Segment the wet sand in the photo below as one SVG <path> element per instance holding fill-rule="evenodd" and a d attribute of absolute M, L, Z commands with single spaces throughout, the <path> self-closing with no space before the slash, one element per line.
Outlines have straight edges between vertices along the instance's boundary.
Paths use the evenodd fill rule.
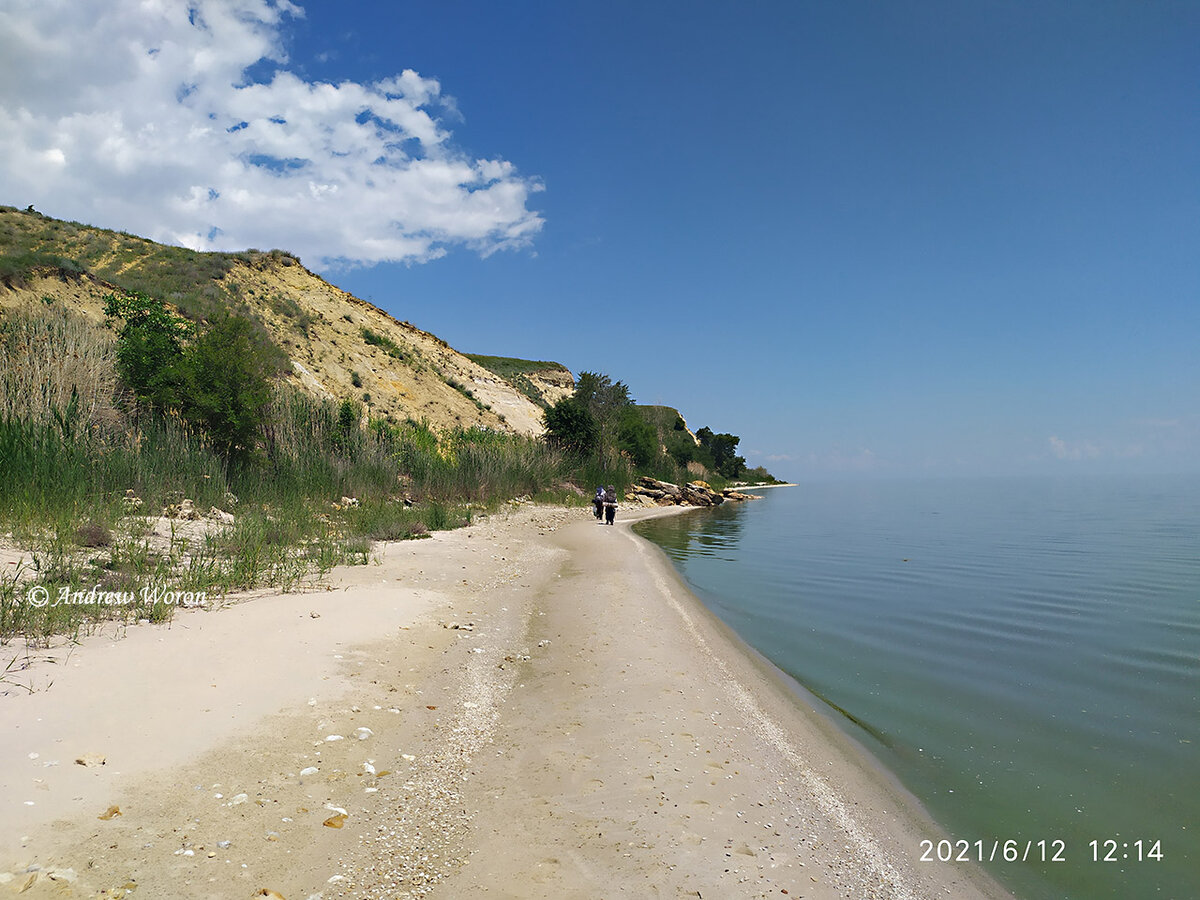
<path fill-rule="evenodd" d="M 25 897 L 250 898 L 424 897 L 569 898 L 630 897 L 980 898 L 1008 896 L 972 866 L 919 862 L 921 839 L 938 835 L 919 807 L 819 712 L 716 621 L 682 585 L 663 556 L 626 527 L 637 517 L 675 512 L 621 510 L 616 527 L 598 526 L 587 511 L 524 506 L 461 530 L 380 547 L 378 564 L 335 571 L 328 591 L 259 597 L 214 611 L 179 611 L 171 624 L 94 637 L 20 674 L 36 689 L 0 696 L 0 895 L 27 887 Z"/>

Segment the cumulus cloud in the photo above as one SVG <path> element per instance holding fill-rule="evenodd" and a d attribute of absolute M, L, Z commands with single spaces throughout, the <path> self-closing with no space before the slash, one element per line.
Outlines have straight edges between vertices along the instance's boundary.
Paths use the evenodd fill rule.
<path fill-rule="evenodd" d="M 483 254 L 527 246 L 544 222 L 527 204 L 541 185 L 502 159 L 473 159 L 456 148 L 444 122 L 458 118 L 452 99 L 443 95 L 438 81 L 409 70 L 371 84 L 309 82 L 288 69 L 283 29 L 304 10 L 287 0 L 118 0 L 84 4 L 68 0 L 8 0 L 0 10 L 0 203 L 22 206 L 32 203 L 46 212 L 200 249 L 286 248 L 317 268 L 388 261 L 422 262 L 441 256 L 452 246 L 465 246 Z"/>

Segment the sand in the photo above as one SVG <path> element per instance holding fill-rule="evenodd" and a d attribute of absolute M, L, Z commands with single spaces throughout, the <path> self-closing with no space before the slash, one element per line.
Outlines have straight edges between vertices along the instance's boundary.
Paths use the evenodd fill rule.
<path fill-rule="evenodd" d="M 659 552 L 628 530 L 635 518 L 678 511 L 620 511 L 617 527 L 599 526 L 586 510 L 523 506 L 456 531 L 380 547 L 374 565 L 335 570 L 325 591 L 250 598 L 214 611 L 180 610 L 170 625 L 131 627 L 56 649 L 11 679 L 29 685 L 0 695 L 0 895 L 163 898 L 595 898 L 618 897 L 995 898 L 1009 896 L 971 865 L 919 862 L 921 839 L 941 837 L 917 804 L 805 697 L 735 638 L 688 592 Z"/>

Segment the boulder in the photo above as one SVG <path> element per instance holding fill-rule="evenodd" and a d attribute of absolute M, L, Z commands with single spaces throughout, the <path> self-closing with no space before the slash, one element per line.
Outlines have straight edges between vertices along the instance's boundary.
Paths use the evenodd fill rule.
<path fill-rule="evenodd" d="M 189 499 L 183 499 L 177 504 L 173 504 L 165 508 L 162 515 L 167 518 L 188 520 L 191 521 L 199 521 L 202 517 L 199 511 L 195 509 L 193 501 Z"/>
<path fill-rule="evenodd" d="M 724 502 L 724 497 L 719 493 L 713 490 L 707 483 L 700 481 L 688 483 L 683 489 L 685 501 L 692 505 L 701 506 L 711 506 L 718 505 Z"/>
<path fill-rule="evenodd" d="M 725 488 L 722 493 L 723 497 L 727 500 L 737 502 L 761 499 L 761 496 L 744 493 L 732 488 Z"/>

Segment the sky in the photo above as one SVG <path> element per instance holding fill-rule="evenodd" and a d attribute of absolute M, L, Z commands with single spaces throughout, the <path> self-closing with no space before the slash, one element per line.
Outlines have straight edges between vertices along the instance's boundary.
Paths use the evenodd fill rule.
<path fill-rule="evenodd" d="M 285 248 L 332 282 L 468 352 L 550 360 L 625 382 L 637 402 L 677 406 L 691 425 L 739 435 L 747 461 L 790 479 L 1200 471 L 1200 2 L 1071 2 L 784 0 L 773 2 L 379 2 L 258 0 L 0 0 L 0 203 L 202 249 Z"/>

